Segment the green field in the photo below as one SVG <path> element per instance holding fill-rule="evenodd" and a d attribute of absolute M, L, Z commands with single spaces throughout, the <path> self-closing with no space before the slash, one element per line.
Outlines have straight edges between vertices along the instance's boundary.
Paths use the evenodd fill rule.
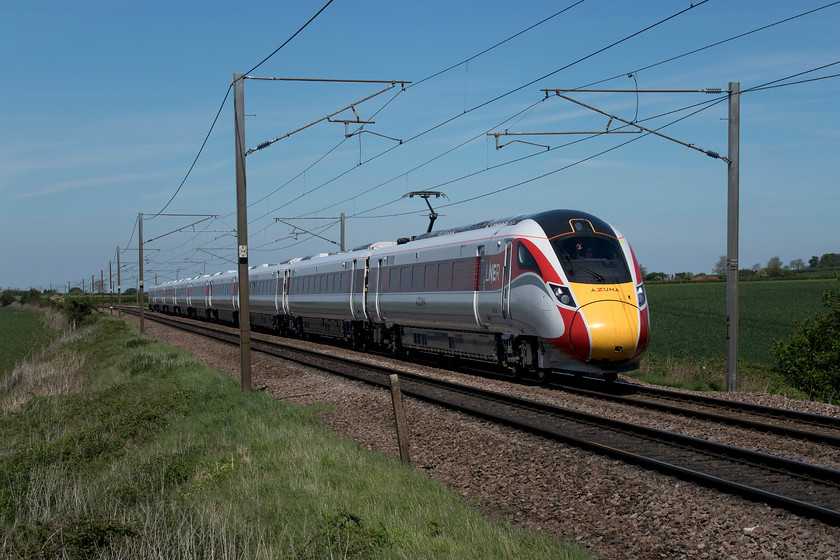
<path fill-rule="evenodd" d="M 646 285 L 651 317 L 651 339 L 649 353 L 660 358 L 723 358 L 726 351 L 726 286 L 724 282 L 667 283 Z M 784 281 L 757 281 L 740 283 L 740 320 L 739 359 L 765 365 L 773 365 L 775 360 L 771 352 L 773 340 L 786 340 L 793 331 L 794 322 L 813 317 L 817 312 L 825 311 L 821 298 L 824 290 L 838 288 L 838 280 L 830 279 Z"/>
<path fill-rule="evenodd" d="M 44 348 L 55 335 L 54 331 L 45 325 L 43 312 L 26 310 L 19 307 L 0 307 L 0 376 L 13 370 L 15 365 Z"/>

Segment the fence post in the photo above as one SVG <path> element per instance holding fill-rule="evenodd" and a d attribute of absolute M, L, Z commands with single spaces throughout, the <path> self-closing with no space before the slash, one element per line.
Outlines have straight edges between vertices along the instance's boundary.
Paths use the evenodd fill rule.
<path fill-rule="evenodd" d="M 398 442 L 401 463 L 410 465 L 409 443 L 408 434 L 407 422 L 401 392 L 399 386 L 399 380 L 397 374 L 391 374 L 389 378 Z"/>

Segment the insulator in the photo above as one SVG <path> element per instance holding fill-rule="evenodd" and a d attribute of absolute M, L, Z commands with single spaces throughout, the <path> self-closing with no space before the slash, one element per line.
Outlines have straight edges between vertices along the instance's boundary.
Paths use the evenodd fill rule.
<path fill-rule="evenodd" d="M 717 153 L 713 151 L 709 150 L 705 151 L 705 152 L 708 156 L 716 159 L 720 159 L 720 155 Z"/>
<path fill-rule="evenodd" d="M 260 144 L 256 147 L 256 150 L 260 150 L 270 145 L 272 143 L 269 141 L 267 141 Z"/>

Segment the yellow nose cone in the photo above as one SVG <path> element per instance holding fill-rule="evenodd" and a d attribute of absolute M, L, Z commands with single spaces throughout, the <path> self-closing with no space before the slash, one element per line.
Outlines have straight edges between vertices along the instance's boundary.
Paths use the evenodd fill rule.
<path fill-rule="evenodd" d="M 619 301 L 594 301 L 580 309 L 589 330 L 591 343 L 591 360 L 597 361 L 607 360 L 612 361 L 627 360 L 634 355 L 639 335 L 639 312 L 636 306 Z"/>

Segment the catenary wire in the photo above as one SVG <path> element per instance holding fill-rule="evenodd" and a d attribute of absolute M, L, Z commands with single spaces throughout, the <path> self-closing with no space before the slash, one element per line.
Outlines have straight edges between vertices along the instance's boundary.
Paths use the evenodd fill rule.
<path fill-rule="evenodd" d="M 464 60 L 432 74 L 400 90 L 378 110 L 372 114 L 370 118 L 374 118 L 389 105 L 404 91 L 414 86 L 434 78 L 449 71 L 450 70 L 475 59 L 520 36 L 534 29 L 580 4 L 586 0 L 579 0 L 571 5 L 516 33 Z M 347 141 L 349 137 L 345 137 L 335 146 L 329 150 L 306 168 L 305 170 L 299 173 L 282 185 L 256 201 L 250 204 L 249 207 L 259 203 L 283 189 L 311 169 L 330 154 Z M 258 220 L 265 216 L 265 215 L 254 218 Z M 362 127 L 356 130 L 357 133 Z"/>
<path fill-rule="evenodd" d="M 689 55 L 724 43 L 747 35 L 753 33 L 757 32 L 757 31 L 766 29 L 773 26 L 802 16 L 834 5 L 840 3 L 840 2 L 836 2 L 829 4 L 820 8 L 794 16 L 766 26 L 739 35 L 707 46 L 700 49 L 696 49 L 693 51 L 688 52 L 673 58 L 658 62 L 658 63 L 641 68 L 636 71 L 647 69 L 657 65 L 661 64 L 681 58 Z M 764 86 L 765 89 L 771 87 L 781 87 L 785 85 L 794 85 L 792 84 L 783 84 L 776 86 Z M 756 90 L 760 89 L 760 85 L 750 89 Z M 831 76 L 820 78 L 815 78 L 814 80 L 820 79 L 824 79 L 828 77 L 833 77 Z M 627 74 L 623 73 L 619 76 L 624 76 Z M 586 86 L 579 86 L 582 87 L 588 87 Z M 812 79 L 807 81 L 813 81 Z M 601 83 L 600 81 L 595 83 Z M 803 83 L 801 82 L 795 82 L 798 83 Z M 445 206 L 450 206 L 449 204 Z M 597 156 L 592 157 L 598 157 Z"/>
<path fill-rule="evenodd" d="M 157 213 L 143 218 L 150 220 L 156 218 L 165 211 L 174 200 L 179 193 L 191 174 L 209 139 L 213 131 L 226 102 L 232 88 L 232 86 L 229 86 L 227 91 L 213 121 L 197 153 L 184 178 L 168 202 Z"/>
<path fill-rule="evenodd" d="M 233 85 L 230 85 L 218 110 L 209 130 L 183 180 L 170 199 L 162 209 L 156 213 L 147 218 L 152 219 L 158 216 L 166 210 L 178 194 L 189 177 L 197 162 L 209 138 L 213 131 L 226 102 Z M 299 34 L 331 4 L 333 0 L 329 0 L 326 4 L 313 16 L 291 36 L 270 54 L 244 74 L 249 74 L 258 68 L 272 57 Z"/>
<path fill-rule="evenodd" d="M 391 151 L 423 136 L 470 113 L 524 89 L 536 83 L 608 50 L 681 15 L 708 2 L 710 0 L 703 0 L 692 5 L 626 36 L 540 77 L 466 110 L 427 129 L 405 140 L 398 146 L 393 146 L 370 158 L 363 163 L 367 163 L 376 159 Z M 294 200 L 299 200 L 323 186 L 323 184 L 299 196 Z M 331 179 L 330 182 L 362 166 L 358 165 Z M 285 204 L 279 208 L 275 208 L 272 212 L 280 209 L 288 205 Z"/>
<path fill-rule="evenodd" d="M 559 168 L 532 178 L 520 182 L 459 201 L 439 205 L 439 209 L 455 206 L 490 196 L 513 189 L 578 165 L 646 137 L 652 133 L 646 133 L 602 151 Z M 777 83 L 789 79 L 837 65 L 840 61 L 827 64 L 781 78 L 756 86 L 742 90 L 740 94 L 750 93 L 775 88 L 801 84 L 831 78 L 840 77 L 840 74 L 837 74 L 782 84 Z M 656 129 L 658 131 L 697 114 L 722 102 L 729 97 L 709 101 L 694 105 L 706 105 L 700 109 Z M 420 210 L 385 215 L 367 216 L 363 218 L 372 218 L 395 217 L 404 215 L 421 214 L 426 211 Z M 644 120 L 650 120 L 654 118 L 661 118 L 664 114 Z M 484 170 L 465 176 L 469 177 Z M 356 214 L 354 218 L 363 217 Z M 542 155 L 543 152 L 531 155 Z M 452 181 L 462 180 L 460 177 Z M 505 162 L 505 165 L 513 162 Z M 382 204 L 376 208 L 382 208 Z M 678 111 L 686 110 L 683 108 Z"/>
<path fill-rule="evenodd" d="M 575 88 L 568 90 L 581 89 L 616 79 L 648 69 L 677 60 L 684 57 L 701 52 L 705 50 L 776 26 L 839 4 L 840 0 L 820 7 L 800 13 L 728 38 L 660 61 L 629 72 L 624 72 L 608 78 Z M 343 203 L 368 193 L 396 179 L 392 178 L 387 181 L 354 196 L 340 202 Z M 442 156 L 437 156 L 410 170 L 397 176 L 401 176 L 414 171 L 436 160 Z M 314 212 L 320 212 L 338 205 L 339 203 L 334 203 L 329 206 L 320 209 Z M 374 207 L 377 209 L 389 204 L 396 202 L 401 199 L 395 199 L 394 201 Z M 414 213 L 422 213 L 423 211 L 411 212 Z M 352 217 L 362 217 L 357 214 Z M 471 141 L 479 136 L 469 139 Z M 448 150 L 445 154 L 450 152 L 453 150 Z"/>

